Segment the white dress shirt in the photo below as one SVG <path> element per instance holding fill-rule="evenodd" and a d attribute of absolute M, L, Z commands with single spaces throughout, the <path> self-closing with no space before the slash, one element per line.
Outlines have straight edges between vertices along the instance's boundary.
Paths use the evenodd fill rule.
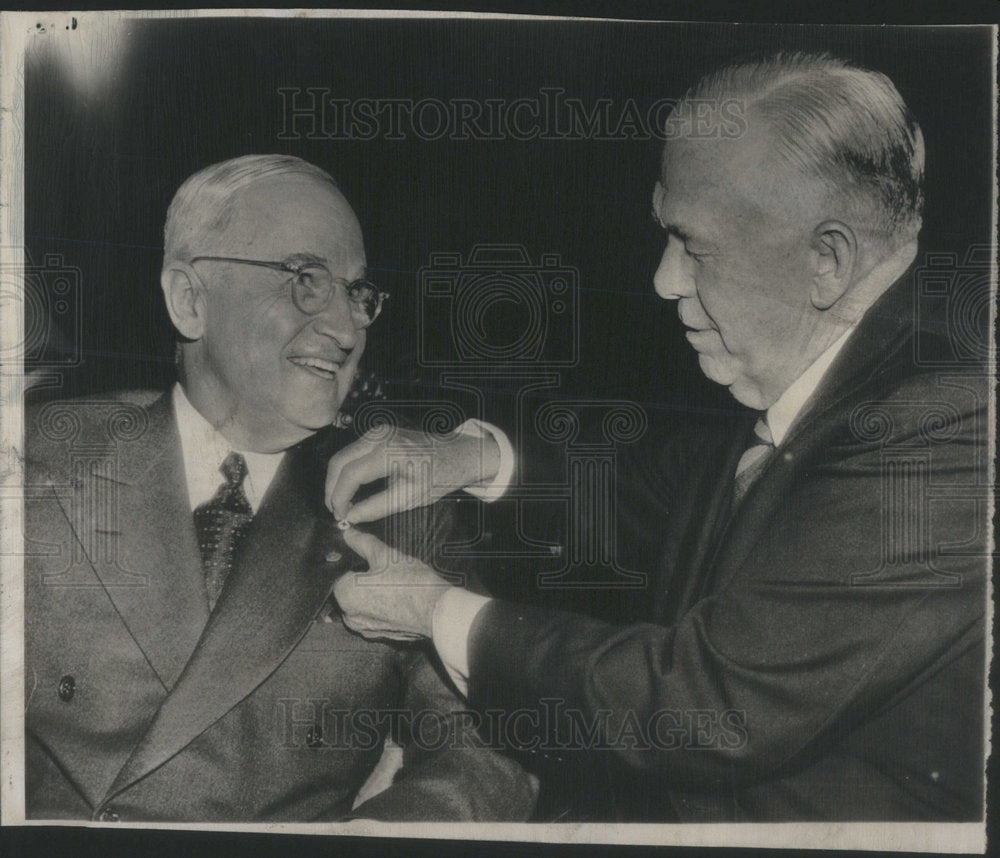
<path fill-rule="evenodd" d="M 229 443 L 191 404 L 179 383 L 173 389 L 173 402 L 181 444 L 185 475 L 191 510 L 211 499 L 225 479 L 220 470 L 221 464 L 233 449 Z M 237 449 L 247 463 L 247 474 L 242 487 L 255 515 L 285 453 L 261 453 Z"/>
<path fill-rule="evenodd" d="M 484 486 L 467 486 L 464 491 L 485 502 L 489 503 L 503 496 L 511 483 L 515 466 L 515 455 L 511 444 L 505 433 L 496 426 L 471 417 L 458 427 L 455 432 L 481 438 L 490 433 L 499 446 L 500 460 L 497 474 L 489 484 Z"/>
<path fill-rule="evenodd" d="M 477 615 L 491 599 L 454 586 L 442 596 L 435 607 L 432 620 L 432 634 L 433 642 L 443 664 L 458 689 L 466 696 L 469 671 L 468 654 L 468 641 L 471 627 Z M 766 411 L 766 421 L 776 447 L 780 447 L 795 420 L 803 409 L 854 329 L 852 326 L 804 371 Z"/>
<path fill-rule="evenodd" d="M 776 448 L 780 447 L 788 432 L 810 398 L 819 386 L 834 360 L 855 328 L 850 327 L 800 375 L 768 409 L 766 413 L 766 421 Z"/>
<path fill-rule="evenodd" d="M 181 443 L 186 482 L 192 511 L 199 505 L 211 499 L 224 481 L 220 466 L 233 447 L 191 404 L 179 383 L 173 389 L 173 401 Z M 482 421 L 471 418 L 456 428 L 457 432 L 482 438 L 488 433 L 493 436 L 500 450 L 500 462 L 497 475 L 487 485 L 466 487 L 465 491 L 485 502 L 490 502 L 502 496 L 509 486 L 515 465 L 515 456 L 509 440 L 500 429 Z M 246 459 L 247 469 L 244 490 L 255 514 L 281 462 L 284 452 L 270 453 L 236 450 Z"/>

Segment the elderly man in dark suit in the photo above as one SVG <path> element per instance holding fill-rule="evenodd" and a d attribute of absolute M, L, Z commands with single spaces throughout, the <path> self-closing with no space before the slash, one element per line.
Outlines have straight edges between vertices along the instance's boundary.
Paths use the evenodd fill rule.
<path fill-rule="evenodd" d="M 359 222 L 329 175 L 311 164 L 287 156 L 248 156 L 208 167 L 183 183 L 167 214 L 162 288 L 180 339 L 180 383 L 158 399 L 138 394 L 50 403 L 28 417 L 26 644 L 26 812 L 31 819 L 223 821 L 341 819 L 350 816 L 388 820 L 523 819 L 532 811 L 533 783 L 516 764 L 483 747 L 455 711 L 463 706 L 423 650 L 368 642 L 345 628 L 328 600 L 332 582 L 350 553 L 322 502 L 324 464 L 348 434 L 332 427 L 355 376 L 367 332 L 385 297 L 365 279 L 365 256 Z M 429 558 L 448 516 L 436 513 L 395 527 L 415 552 Z M 377 766 L 386 738 L 402 745 L 403 767 L 386 790 L 361 789 Z M 454 445 L 479 460 L 483 433 L 469 432 Z"/>
<path fill-rule="evenodd" d="M 888 78 L 823 55 L 783 55 L 723 69 L 703 79 L 674 110 L 652 206 L 668 240 L 654 283 L 658 295 L 674 301 L 703 371 L 755 413 L 694 432 L 656 433 L 621 480 L 617 516 L 624 530 L 643 520 L 657 560 L 649 562 L 643 612 L 619 624 L 482 597 L 445 584 L 424 563 L 392 563 L 376 536 L 354 529 L 347 540 L 380 571 L 374 587 L 362 575 L 341 577 L 334 590 L 349 625 L 373 636 L 392 630 L 427 635 L 476 708 L 520 713 L 518 742 L 573 761 L 585 758 L 602 777 L 597 813 L 634 818 L 722 821 L 851 820 L 977 820 L 983 813 L 988 397 L 985 367 L 955 364 L 947 340 L 913 316 L 925 155 L 921 131 Z M 348 516 L 356 479 L 348 447 L 332 462 L 330 492 L 337 515 Z M 738 104 L 746 121 L 745 134 L 705 134 L 712 104 L 721 116 Z M 648 531 L 651 510 L 663 511 L 656 531 Z M 409 596 L 423 583 L 419 607 Z"/>

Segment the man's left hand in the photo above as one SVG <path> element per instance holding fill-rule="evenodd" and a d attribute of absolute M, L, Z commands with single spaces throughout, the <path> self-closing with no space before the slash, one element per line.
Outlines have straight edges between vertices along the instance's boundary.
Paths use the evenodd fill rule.
<path fill-rule="evenodd" d="M 387 437 L 383 427 L 377 427 L 337 452 L 328 463 L 325 494 L 327 506 L 337 518 L 356 524 L 380 520 L 392 514 L 431 504 L 451 492 L 488 482 L 496 477 L 500 466 L 500 447 L 490 433 L 477 434 L 459 431 L 447 434 L 427 433 L 394 427 Z M 362 486 L 382 478 L 389 479 L 385 489 L 354 504 L 354 496 Z"/>
<path fill-rule="evenodd" d="M 344 532 L 345 542 L 368 561 L 370 568 L 368 572 L 347 572 L 336 581 L 333 591 L 347 627 L 369 639 L 414 640 L 431 637 L 433 614 L 438 601 L 452 586 L 442 579 L 433 569 L 417 559 L 403 555 L 395 558 L 391 549 L 377 538 L 351 527 Z"/>

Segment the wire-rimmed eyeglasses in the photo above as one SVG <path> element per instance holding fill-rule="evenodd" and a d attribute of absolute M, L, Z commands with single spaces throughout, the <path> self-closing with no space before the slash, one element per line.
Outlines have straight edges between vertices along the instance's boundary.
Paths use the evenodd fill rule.
<path fill-rule="evenodd" d="M 258 266 L 291 274 L 291 296 L 296 308 L 306 315 L 317 315 L 329 304 L 336 284 L 345 289 L 355 321 L 355 327 L 359 329 L 365 328 L 372 324 L 381 312 L 383 302 L 390 297 L 388 293 L 382 292 L 368 279 L 360 279 L 350 282 L 342 278 L 335 278 L 325 266 L 316 262 L 295 263 L 291 262 L 275 262 L 216 256 L 196 256 L 190 260 L 190 265 L 203 260 Z"/>

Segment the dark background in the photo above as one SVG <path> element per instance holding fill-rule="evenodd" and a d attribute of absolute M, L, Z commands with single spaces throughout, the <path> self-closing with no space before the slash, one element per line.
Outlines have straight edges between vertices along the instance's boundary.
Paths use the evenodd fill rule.
<path fill-rule="evenodd" d="M 467 251 L 471 241 L 523 241 L 535 250 L 541 241 L 581 270 L 585 336 L 579 369 L 564 373 L 567 385 L 679 408 L 729 407 L 726 396 L 701 379 L 669 305 L 654 298 L 650 281 L 662 241 L 646 217 L 659 148 L 656 144 L 580 142 L 281 144 L 274 138 L 280 123 L 276 85 L 358 86 L 352 95 L 442 94 L 455 86 L 463 98 L 500 91 L 533 96 L 541 84 L 564 86 L 570 95 L 677 95 L 707 67 L 754 48 L 824 48 L 882 70 L 892 78 L 922 124 L 928 148 L 928 200 L 924 239 L 962 255 L 969 243 L 990 240 L 991 146 L 990 34 L 980 30 L 729 25 L 601 25 L 412 23 L 390 38 L 391 26 L 364 41 L 354 34 L 374 29 L 350 23 L 301 22 L 293 35 L 289 24 L 178 22 L 134 33 L 132 62 L 100 103 L 86 103 L 45 63 L 29 64 L 26 81 L 26 242 L 34 261 L 55 252 L 84 273 L 81 366 L 62 372 L 46 396 L 161 383 L 171 377 L 171 340 L 157 285 L 162 219 L 171 194 L 187 174 L 212 161 L 252 151 L 286 151 L 312 158 L 335 173 L 361 217 L 371 265 L 399 269 L 402 280 L 387 282 L 395 303 L 430 249 Z M 200 832 L 6 828 L 3 833 L 7 854 L 124 855 L 327 855 L 332 847 L 346 854 L 465 855 L 468 843 L 426 840 L 387 841 Z M 827 3 L 701 1 L 616 4 L 620 16 L 780 21 L 996 21 L 996 5 L 922 1 Z M 478 843 L 476 852 L 510 855 L 579 854 L 570 845 Z M 572 5 L 533 3 L 531 12 L 611 15 L 604 3 L 580 0 Z M 690 847 L 633 848 L 588 846 L 587 854 L 693 854 Z M 380 324 L 394 331 L 381 339 L 392 366 L 395 335 L 414 320 L 395 308 Z M 465 178 L 478 166 L 487 171 L 453 195 L 448 175 Z M 455 43 L 463 26 L 477 33 L 474 50 Z M 486 11 L 511 4 L 474 2 L 464 6 Z M 596 290 L 602 282 L 622 292 L 613 300 Z M 733 850 L 726 854 L 778 854 L 776 850 Z"/>
<path fill-rule="evenodd" d="M 991 35 L 985 28 L 941 28 L 468 20 L 275 20 L 203 19 L 130 23 L 111 82 L 98 91 L 39 51 L 26 60 L 25 241 L 35 266 L 54 254 L 79 271 L 79 306 L 52 316 L 50 347 L 39 352 L 44 379 L 31 395 L 37 399 L 130 388 L 163 388 L 174 379 L 173 334 L 159 288 L 163 219 L 172 194 L 188 175 L 208 164 L 243 154 L 276 151 L 297 155 L 324 167 L 336 178 L 363 224 L 371 277 L 393 296 L 370 334 L 365 360 L 401 413 L 416 401 L 448 400 L 511 431 L 520 424 L 531 438 L 534 409 L 552 399 L 638 402 L 650 422 L 682 425 L 699 415 L 711 421 L 741 409 L 725 389 L 705 380 L 676 317 L 676 306 L 655 296 L 651 281 L 665 242 L 649 213 L 662 144 L 658 139 L 423 140 L 404 123 L 405 140 L 376 139 L 281 139 L 287 119 L 281 88 L 324 88 L 336 99 L 537 99 L 542 87 L 558 87 L 588 107 L 608 98 L 613 123 L 631 97 L 643 113 L 657 99 L 679 97 L 701 74 L 738 57 L 783 50 L 827 51 L 888 74 L 923 127 L 928 154 L 924 248 L 965 256 L 969 246 L 990 241 L 992 188 Z M 550 363 L 513 359 L 452 366 L 476 371 L 474 394 L 440 387 L 441 367 L 421 365 L 421 349 L 449 354 L 454 313 L 446 300 L 422 316 L 420 271 L 436 253 L 459 253 L 466 264 L 474 244 L 519 244 L 537 272 L 544 254 L 554 254 L 570 275 L 579 327 L 575 333 L 556 318 L 543 334 Z M 606 569 L 584 572 L 583 587 L 539 586 L 538 574 L 562 568 L 565 555 L 548 555 L 529 541 L 565 545 L 564 499 L 496 504 L 464 523 L 476 536 L 472 567 L 497 595 L 581 610 L 626 623 L 641 609 L 643 596 Z M 509 345 L 527 322 L 525 307 L 506 304 L 486 313 L 486 340 Z M 551 369 L 559 380 L 528 398 L 522 416 L 516 411 L 524 368 Z M 497 277 L 524 275 L 517 265 L 494 269 Z M 596 587 L 603 575 L 616 586 Z"/>
<path fill-rule="evenodd" d="M 326 87 L 336 97 L 471 99 L 538 97 L 540 87 L 560 87 L 589 106 L 602 97 L 613 100 L 612 117 L 631 96 L 642 109 L 660 98 L 677 97 L 703 73 L 740 55 L 778 50 L 826 50 L 888 74 L 922 125 L 927 143 L 927 199 L 924 236 L 928 248 L 964 254 L 968 245 L 989 240 L 992 148 L 990 32 L 981 28 L 944 28 L 509 21 L 207 20 L 140 22 L 129 25 L 123 64 L 106 89 L 89 93 L 43 54 L 28 57 L 26 79 L 25 178 L 25 241 L 35 266 L 54 253 L 81 272 L 79 319 L 63 314 L 60 343 L 80 356 L 78 365 L 59 367 L 47 351 L 49 396 L 138 387 L 162 387 L 173 378 L 173 338 L 159 288 L 164 212 L 174 191 L 189 174 L 210 163 L 246 153 L 278 151 L 302 156 L 332 172 L 362 221 L 373 278 L 393 296 L 373 331 L 368 358 L 396 398 L 427 397 L 438 375 L 417 363 L 419 271 L 438 252 L 468 254 L 475 243 L 520 243 L 535 263 L 548 252 L 578 272 L 579 363 L 559 369 L 564 396 L 630 399 L 652 414 L 732 408 L 728 393 L 703 379 L 670 303 L 657 299 L 650 284 L 664 241 L 649 215 L 661 144 L 656 140 L 419 140 L 281 140 L 285 113 L 279 87 Z M 494 418 L 503 419 L 516 383 L 484 383 Z M 515 309 L 492 317 L 500 341 L 524 319 Z M 423 334 L 432 341 L 449 335 L 440 321 L 426 320 Z"/>

